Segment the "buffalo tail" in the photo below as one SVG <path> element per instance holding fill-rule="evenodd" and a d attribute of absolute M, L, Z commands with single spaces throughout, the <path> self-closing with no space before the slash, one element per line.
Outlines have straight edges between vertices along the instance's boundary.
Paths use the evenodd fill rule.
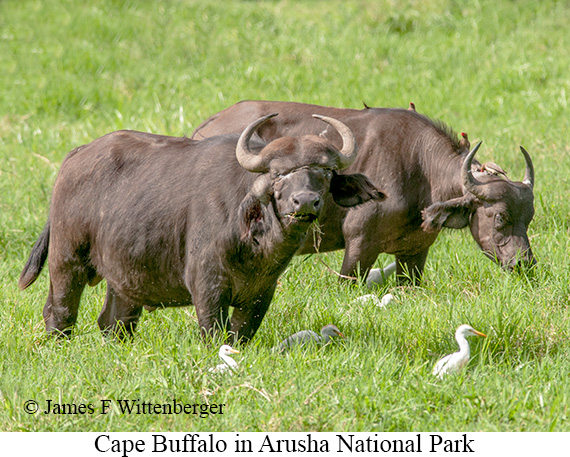
<path fill-rule="evenodd" d="M 21 290 L 24 290 L 36 280 L 40 274 L 48 255 L 50 228 L 49 219 L 32 249 L 29 257 L 19 278 L 18 285 Z"/>

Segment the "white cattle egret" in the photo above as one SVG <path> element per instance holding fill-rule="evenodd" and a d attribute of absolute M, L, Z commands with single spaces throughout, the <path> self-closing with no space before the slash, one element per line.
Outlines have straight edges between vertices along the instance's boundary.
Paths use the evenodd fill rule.
<path fill-rule="evenodd" d="M 321 335 L 319 335 L 315 332 L 311 330 L 305 330 L 295 333 L 284 340 L 277 346 L 272 349 L 273 351 L 284 352 L 295 346 L 301 347 L 310 344 L 316 344 L 322 346 L 326 345 L 334 338 L 339 336 L 344 338 L 344 336 L 336 326 L 332 324 L 324 326 L 321 330 Z"/>
<path fill-rule="evenodd" d="M 371 303 L 376 306 L 382 308 L 386 307 L 390 302 L 394 300 L 395 297 L 389 292 L 380 299 L 374 294 L 368 294 L 358 297 L 354 302 L 358 302 L 362 304 Z"/>
<path fill-rule="evenodd" d="M 435 364 L 433 371 L 433 375 L 441 379 L 445 374 L 458 372 L 466 366 L 470 357 L 470 348 L 466 336 L 477 336 L 486 337 L 486 335 L 474 329 L 470 325 L 464 324 L 459 326 L 455 333 L 455 337 L 460 349 L 459 351 L 444 357 Z"/>
<path fill-rule="evenodd" d="M 379 268 L 371 269 L 368 274 L 366 281 L 366 285 L 368 288 L 379 287 L 383 286 L 386 282 L 389 277 L 396 271 L 396 262 L 393 262 L 383 269 Z"/>
<path fill-rule="evenodd" d="M 379 307 L 385 307 L 394 300 L 395 297 L 390 293 L 386 294 L 385 294 L 380 301 Z"/>
<path fill-rule="evenodd" d="M 381 301 L 380 300 L 375 294 L 367 294 L 356 298 L 353 303 L 368 304 L 370 303 L 376 306 L 380 306 Z"/>
<path fill-rule="evenodd" d="M 209 371 L 212 372 L 224 373 L 228 370 L 231 374 L 238 366 L 236 361 L 229 356 L 232 354 L 239 354 L 239 352 L 228 345 L 222 345 L 219 350 L 218 354 L 224 363 L 218 365 L 214 368 L 210 368 Z"/>

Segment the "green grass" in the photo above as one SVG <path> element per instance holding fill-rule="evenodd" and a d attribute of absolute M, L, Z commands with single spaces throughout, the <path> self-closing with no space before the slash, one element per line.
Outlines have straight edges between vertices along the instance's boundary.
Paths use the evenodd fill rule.
<path fill-rule="evenodd" d="M 569 143 L 570 51 L 570 5 L 554 1 L 347 1 L 213 2 L 164 0 L 160 2 L 131 1 L 7 0 L 0 3 L 0 347 L 0 426 L 1 430 L 72 431 L 104 430 L 151 431 L 405 431 L 409 430 L 568 431 L 570 387 L 568 383 L 570 263 Z M 536 167 L 535 214 L 529 233 L 538 264 L 534 277 L 505 273 L 482 256 L 468 232 L 442 232 L 431 251 L 422 288 L 396 288 L 393 282 L 378 295 L 390 290 L 398 298 L 384 310 L 352 302 L 367 291 L 363 287 L 342 285 L 314 258 L 296 258 L 280 282 L 273 303 L 254 341 L 242 350 L 240 374 L 224 378 L 207 372 L 217 361 L 216 349 L 201 342 L 193 308 L 144 313 L 133 343 L 121 344 L 102 338 L 95 323 L 104 298 L 104 285 L 85 291 L 75 334 L 68 342 L 45 339 L 41 312 L 49 286 L 46 272 L 31 288 L 21 293 L 15 284 L 31 247 L 45 223 L 53 181 L 64 157 L 72 148 L 114 130 L 125 128 L 172 135 L 189 135 L 204 118 L 242 99 L 290 100 L 359 109 L 363 100 L 370 106 L 407 106 L 413 100 L 418 110 L 484 142 L 479 159 L 497 161 L 514 178 L 522 178 L 525 163 L 517 145 L 522 144 L 531 152 Z M 225 403 L 225 414 L 207 417 L 123 415 L 114 408 L 107 415 L 26 415 L 22 405 L 28 400 L 100 405 L 100 400 L 138 399 L 165 404 L 173 398 L 186 403 Z M 472 360 L 465 373 L 440 381 L 430 375 L 436 359 L 456 349 L 452 334 L 460 323 L 468 323 L 490 336 L 483 340 L 472 339 Z M 294 352 L 288 357 L 274 356 L 269 349 L 282 338 L 303 328 L 317 329 L 332 321 L 348 336 L 344 342 L 316 351 Z M 342 252 L 322 256 L 327 263 L 339 270 Z M 378 266 L 392 261 L 382 254 Z"/>

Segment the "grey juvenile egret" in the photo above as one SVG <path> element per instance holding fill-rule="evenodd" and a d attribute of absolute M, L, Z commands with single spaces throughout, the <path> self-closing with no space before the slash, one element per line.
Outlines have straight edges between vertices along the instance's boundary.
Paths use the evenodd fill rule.
<path fill-rule="evenodd" d="M 232 354 L 239 354 L 239 352 L 228 345 L 222 345 L 219 350 L 218 354 L 224 363 L 218 365 L 214 368 L 209 369 L 210 372 L 216 372 L 223 373 L 227 371 L 231 373 L 236 369 L 238 365 L 236 361 L 229 356 Z"/>
<path fill-rule="evenodd" d="M 486 335 L 474 329 L 470 325 L 464 324 L 459 326 L 455 333 L 455 338 L 459 346 L 460 350 L 452 354 L 446 356 L 439 360 L 434 367 L 433 371 L 433 375 L 441 379 L 445 374 L 458 372 L 466 366 L 470 357 L 470 348 L 466 336 L 477 336 L 486 337 Z"/>
<path fill-rule="evenodd" d="M 396 262 L 393 262 L 383 269 L 379 268 L 371 269 L 368 274 L 366 281 L 366 285 L 368 288 L 379 287 L 383 286 L 386 282 L 389 277 L 396 271 Z"/>
<path fill-rule="evenodd" d="M 284 352 L 295 346 L 304 346 L 308 344 L 326 345 L 335 337 L 339 336 L 344 338 L 344 336 L 336 326 L 332 324 L 324 326 L 321 330 L 321 335 L 319 335 L 315 332 L 311 330 L 304 330 L 296 333 L 283 340 L 279 345 L 274 347 L 272 351 L 280 352 Z"/>

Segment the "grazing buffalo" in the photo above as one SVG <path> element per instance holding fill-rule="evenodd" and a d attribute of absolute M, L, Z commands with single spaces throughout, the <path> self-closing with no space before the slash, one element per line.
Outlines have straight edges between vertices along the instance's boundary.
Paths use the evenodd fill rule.
<path fill-rule="evenodd" d="M 526 230 L 534 215 L 533 199 L 534 172 L 531 158 L 521 146 L 526 163 L 526 172 L 522 182 L 514 182 L 480 169 L 478 164 L 471 165 L 475 151 L 463 151 L 456 134 L 444 125 L 433 121 L 411 109 L 368 108 L 361 110 L 332 108 L 291 102 L 242 101 L 212 116 L 197 128 L 191 138 L 198 140 L 223 133 L 238 132 L 252 119 L 277 110 L 281 115 L 265 124 L 256 133 L 265 141 L 284 135 L 316 134 L 338 145 L 340 140 L 337 133 L 312 119 L 310 115 L 314 112 L 341 120 L 352 130 L 359 146 L 359 156 L 347 171 L 364 173 L 391 197 L 381 204 L 370 202 L 350 211 L 327 204 L 319 222 L 323 233 L 319 250 L 323 252 L 345 248 L 345 255 L 341 271 L 342 275 L 366 275 L 382 251 L 396 256 L 398 280 L 403 281 L 420 279 L 430 247 L 443 227 L 460 229 L 469 225 L 473 237 L 487 256 L 509 270 L 519 263 L 529 265 L 535 264 Z M 299 253 L 310 253 L 316 250 L 309 241 Z"/>
<path fill-rule="evenodd" d="M 303 246 L 312 222 L 320 215 L 327 193 L 339 205 L 349 208 L 371 200 L 382 200 L 385 196 L 362 174 L 339 174 L 335 171 L 348 167 L 357 156 L 357 146 L 349 129 L 339 121 L 326 117 L 318 117 L 339 132 L 343 148 L 337 149 L 327 140 L 314 136 L 282 137 L 266 143 L 251 139 L 257 128 L 275 115 L 268 115 L 248 125 L 241 135 L 226 135 L 201 141 L 129 131 L 114 132 L 70 152 L 64 161 L 55 183 L 48 220 L 21 274 L 19 285 L 23 290 L 37 278 L 47 257 L 50 275 L 49 292 L 43 314 L 47 331 L 68 334 L 76 321 L 81 293 L 87 284 L 93 286 L 104 278 L 107 282 L 107 296 L 97 323 L 103 331 L 119 336 L 132 335 L 142 310 L 194 304 L 203 336 L 219 329 L 231 331 L 234 340 L 247 341 L 255 335 L 272 299 L 278 279 L 298 249 Z M 229 306 L 234 307 L 230 323 Z"/>

